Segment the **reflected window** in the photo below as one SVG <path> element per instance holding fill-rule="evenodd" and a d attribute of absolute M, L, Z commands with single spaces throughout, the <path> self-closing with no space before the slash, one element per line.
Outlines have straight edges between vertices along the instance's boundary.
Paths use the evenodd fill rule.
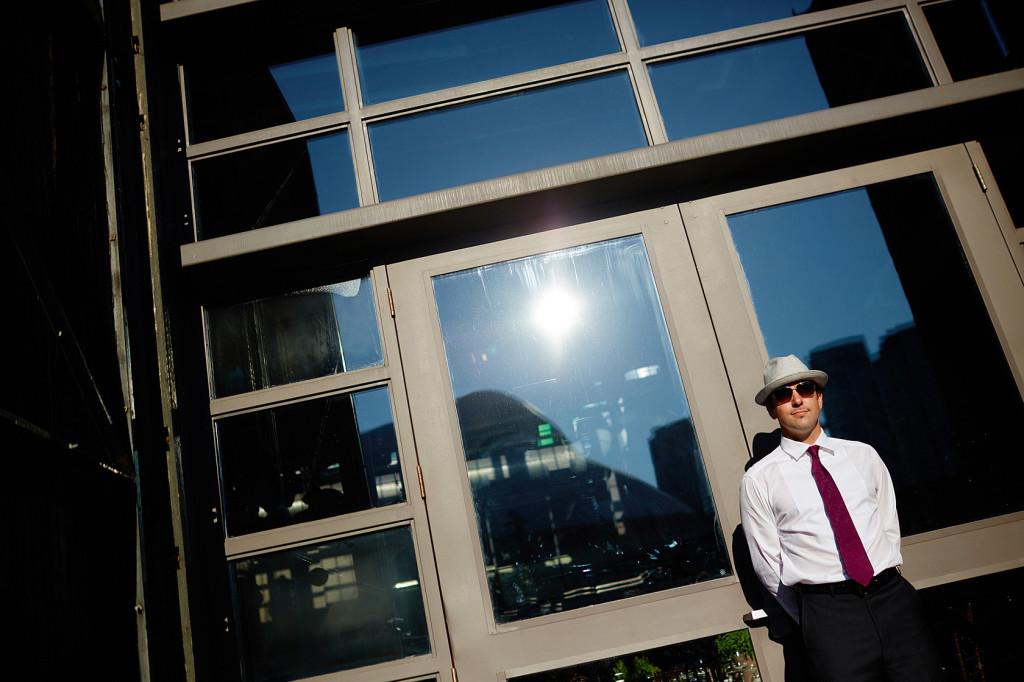
<path fill-rule="evenodd" d="M 351 152 L 347 130 L 326 135 L 294 139 L 195 161 L 192 165 L 195 199 L 197 232 L 200 239 L 217 237 L 349 209 L 359 205 Z"/>
<path fill-rule="evenodd" d="M 629 0 L 629 6 L 638 34 L 641 46 L 647 46 L 804 14 L 812 10 L 813 0 L 688 0 L 682 3 L 677 0 Z M 852 4 L 862 0 L 832 0 L 826 4 L 826 8 Z"/>
<path fill-rule="evenodd" d="M 1024 67 L 1024 7 L 1019 0 L 953 0 L 925 5 L 923 10 L 953 80 L 962 80 Z"/>
<path fill-rule="evenodd" d="M 681 139 L 929 87 L 931 82 L 902 12 L 830 26 L 790 36 L 651 65 L 649 72 L 669 138 Z"/>
<path fill-rule="evenodd" d="M 619 682 L 656 680 L 670 682 L 712 682 L 718 680 L 741 680 L 745 682 L 760 682 L 761 677 L 750 638 L 746 629 L 591 662 L 541 673 L 509 678 L 510 682 Z"/>
<path fill-rule="evenodd" d="M 824 394 L 823 425 L 830 435 L 870 443 L 879 451 L 892 476 L 896 489 L 902 533 L 908 535 L 1024 509 L 1024 496 L 1018 483 L 1024 472 L 1016 430 L 1024 418 L 1024 406 L 933 176 L 926 174 L 732 216 L 727 219 L 770 357 L 793 353 L 810 366 L 828 372 L 830 379 Z M 981 416 L 964 414 L 980 401 L 984 406 Z"/>
<path fill-rule="evenodd" d="M 209 309 L 207 315 L 212 390 L 215 397 L 222 397 L 383 364 L 383 354 L 370 277 L 365 277 L 322 287 L 236 305 Z"/>
<path fill-rule="evenodd" d="M 618 72 L 370 125 L 369 132 L 380 198 L 384 201 L 645 146 L 647 141 L 627 73 Z"/>
<path fill-rule="evenodd" d="M 634 236 L 434 277 L 433 284 L 496 621 L 508 622 L 676 587 L 728 575 L 731 571 L 711 492 L 642 238 Z"/>
<path fill-rule="evenodd" d="M 208 39 L 190 38 L 189 43 L 201 45 L 186 60 L 184 67 L 187 94 L 190 141 L 196 143 L 343 111 L 344 103 L 332 29 L 325 27 L 304 30 L 301 37 L 275 34 L 273 38 L 254 39 L 235 27 Z"/>
<path fill-rule="evenodd" d="M 332 396 L 221 419 L 216 424 L 226 531 L 230 537 L 403 502 L 405 495 L 388 387 L 380 387 L 349 394 Z"/>
<path fill-rule="evenodd" d="M 246 680 L 262 682 L 291 680 L 432 653 L 411 531 L 408 527 L 401 527 L 247 558 L 229 563 L 233 583 L 240 652 Z"/>
<path fill-rule="evenodd" d="M 432 16 L 423 16 L 415 34 L 396 37 L 377 35 L 369 28 L 356 31 L 357 47 L 356 52 L 364 104 L 377 103 L 589 58 L 619 51 L 619 45 L 605 0 L 581 0 L 519 13 L 473 21 L 473 12 L 487 11 L 487 2 L 476 6 L 467 3 L 458 17 L 462 25 L 442 27 L 423 33 L 423 25 L 436 20 L 437 10 L 433 7 Z M 391 28 L 395 22 L 389 20 L 386 27 Z"/>

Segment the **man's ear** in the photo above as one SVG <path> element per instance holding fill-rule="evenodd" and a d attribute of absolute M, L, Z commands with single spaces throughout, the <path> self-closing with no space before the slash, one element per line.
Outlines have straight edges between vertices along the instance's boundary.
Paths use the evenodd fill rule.
<path fill-rule="evenodd" d="M 774 402 L 773 400 L 770 400 L 765 406 L 768 413 L 770 417 L 774 420 L 778 419 L 777 418 Z"/>

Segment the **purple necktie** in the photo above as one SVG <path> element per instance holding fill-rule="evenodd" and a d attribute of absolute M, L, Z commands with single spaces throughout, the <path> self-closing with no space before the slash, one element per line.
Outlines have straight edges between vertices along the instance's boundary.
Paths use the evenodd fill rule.
<path fill-rule="evenodd" d="M 824 503 L 825 510 L 837 542 L 839 552 L 847 573 L 851 578 L 863 586 L 867 586 L 873 576 L 873 569 L 842 496 L 830 474 L 820 462 L 818 445 L 811 445 L 807 451 L 812 460 L 812 473 Z"/>

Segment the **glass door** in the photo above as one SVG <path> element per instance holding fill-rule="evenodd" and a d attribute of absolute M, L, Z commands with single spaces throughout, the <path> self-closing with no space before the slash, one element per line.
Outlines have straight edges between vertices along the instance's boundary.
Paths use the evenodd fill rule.
<path fill-rule="evenodd" d="M 1020 565 L 1024 527 L 1024 494 L 1018 484 L 1024 469 L 1019 453 L 1024 357 L 1024 289 L 1004 234 L 994 217 L 966 150 L 959 146 L 692 202 L 683 206 L 684 220 L 749 443 L 778 437 L 773 420 L 753 400 L 766 358 L 792 353 L 831 376 L 824 394 L 823 425 L 832 436 L 869 442 L 878 449 L 893 476 L 904 542 L 905 574 L 922 587 Z"/>
<path fill-rule="evenodd" d="M 460 680 L 535 680 L 556 669 L 566 678 L 583 671 L 707 674 L 758 670 L 757 655 L 741 619 L 747 608 L 733 568 L 730 542 L 737 526 L 736 489 L 747 449 L 676 206 L 405 262 L 388 268 L 402 358 L 455 669 Z"/>

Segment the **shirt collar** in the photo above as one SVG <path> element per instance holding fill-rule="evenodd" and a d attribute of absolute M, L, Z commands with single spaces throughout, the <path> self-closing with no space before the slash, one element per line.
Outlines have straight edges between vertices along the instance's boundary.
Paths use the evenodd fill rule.
<path fill-rule="evenodd" d="M 809 445 L 782 436 L 780 446 L 783 452 L 795 461 L 797 461 L 807 453 Z M 822 431 L 815 443 L 819 448 L 819 452 L 824 452 L 828 454 L 834 454 L 835 450 L 830 441 L 831 439 Z"/>

